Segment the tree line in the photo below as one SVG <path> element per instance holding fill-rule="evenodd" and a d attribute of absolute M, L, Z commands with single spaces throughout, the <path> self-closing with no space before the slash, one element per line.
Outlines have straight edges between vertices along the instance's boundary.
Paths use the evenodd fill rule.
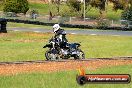
<path fill-rule="evenodd" d="M 85 16 L 84 15 L 83 11 L 85 10 L 83 9 L 87 10 L 87 11 L 91 9 L 93 7 L 97 8 L 98 10 L 99 8 L 100 16 L 101 17 L 103 17 L 103 14 L 105 14 L 107 5 L 109 4 L 107 3 L 113 3 L 113 10 L 116 11 L 119 9 L 124 10 L 123 14 L 122 12 L 122 17 L 126 19 L 128 19 L 132 18 L 131 14 L 132 12 L 131 13 L 132 9 L 132 0 L 85 0 L 86 5 L 85 8 L 83 8 L 83 3 L 85 2 L 81 2 L 78 0 L 68 0 L 64 3 L 66 4 L 73 10 L 79 14 L 80 14 L 81 17 Z M 0 3 L 4 3 L 4 6 L 3 11 L 5 12 L 9 12 L 22 13 L 26 14 L 26 13 L 29 9 L 29 4 L 27 0 L 0 0 Z M 55 5 L 57 9 L 57 15 L 61 14 L 60 13 L 60 7 L 62 3 L 62 1 L 60 0 L 51 0 L 51 3 Z"/>
<path fill-rule="evenodd" d="M 80 14 L 80 17 L 83 17 L 84 15 L 83 11 L 84 11 L 85 8 L 86 12 L 86 13 L 93 7 L 99 9 L 100 15 L 101 18 L 105 18 L 104 15 L 106 12 L 106 8 L 108 4 L 108 3 L 112 3 L 113 5 L 113 11 L 116 11 L 120 9 L 121 10 L 123 10 L 122 17 L 122 19 L 131 20 L 132 20 L 132 15 L 131 17 L 132 13 L 132 0 L 85 0 L 85 7 L 84 9 L 83 6 L 84 2 L 82 2 L 78 0 L 67 0 L 66 3 L 70 8 L 79 14 Z M 60 12 L 60 6 L 62 1 L 60 0 L 51 0 L 51 3 L 55 4 L 58 12 L 56 13 L 59 14 Z"/>

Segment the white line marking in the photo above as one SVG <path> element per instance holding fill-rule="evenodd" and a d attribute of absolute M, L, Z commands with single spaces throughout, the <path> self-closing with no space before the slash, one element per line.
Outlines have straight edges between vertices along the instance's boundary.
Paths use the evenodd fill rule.
<path fill-rule="evenodd" d="M 77 34 L 75 33 L 70 33 L 73 34 Z"/>
<path fill-rule="evenodd" d="M 89 34 L 92 35 L 98 35 L 96 34 Z"/>
<path fill-rule="evenodd" d="M 119 35 L 111 35 L 114 36 L 121 36 Z"/>
<path fill-rule="evenodd" d="M 33 31 L 39 33 L 41 31 Z"/>
<path fill-rule="evenodd" d="M 13 30 L 16 31 L 21 31 L 19 30 Z"/>

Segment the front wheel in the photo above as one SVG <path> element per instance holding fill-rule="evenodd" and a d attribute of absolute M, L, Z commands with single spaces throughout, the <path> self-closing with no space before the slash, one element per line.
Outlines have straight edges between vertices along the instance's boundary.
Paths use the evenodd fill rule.
<path fill-rule="evenodd" d="M 50 50 L 47 50 L 45 53 L 46 60 L 51 60 L 50 54 L 51 54 Z"/>
<path fill-rule="evenodd" d="M 85 59 L 85 55 L 83 51 L 81 50 L 77 50 L 80 52 L 78 54 L 74 56 L 75 61 L 77 59 Z"/>
<path fill-rule="evenodd" d="M 47 61 L 51 60 L 55 60 L 59 59 L 58 54 L 54 54 L 49 50 L 48 49 L 45 53 L 46 60 L 49 60 Z"/>

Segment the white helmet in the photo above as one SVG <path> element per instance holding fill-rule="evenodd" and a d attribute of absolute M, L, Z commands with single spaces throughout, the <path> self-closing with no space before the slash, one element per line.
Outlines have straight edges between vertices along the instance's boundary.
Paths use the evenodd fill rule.
<path fill-rule="evenodd" d="M 55 32 L 60 29 L 60 28 L 59 24 L 54 24 L 53 28 L 53 32 Z"/>

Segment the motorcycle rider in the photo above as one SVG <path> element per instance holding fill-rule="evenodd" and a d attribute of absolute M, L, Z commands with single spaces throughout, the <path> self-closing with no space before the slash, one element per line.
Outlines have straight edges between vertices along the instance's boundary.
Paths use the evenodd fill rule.
<path fill-rule="evenodd" d="M 54 24 L 53 27 L 53 32 L 55 33 L 54 40 L 55 38 L 55 43 L 57 43 L 60 47 L 61 48 L 65 48 L 68 43 L 68 40 L 66 38 L 66 33 L 64 29 L 61 29 L 59 24 Z"/>
<path fill-rule="evenodd" d="M 80 47 L 80 44 L 77 43 L 69 44 L 67 39 L 66 38 L 66 34 L 65 30 L 60 28 L 59 24 L 54 24 L 53 27 L 53 31 L 55 35 L 49 40 L 49 44 L 46 44 L 43 48 L 49 47 L 48 48 L 50 49 L 46 51 L 45 56 L 47 60 L 57 60 L 57 59 L 59 60 L 60 58 L 65 59 L 67 59 L 71 57 L 74 57 L 74 59 L 78 59 L 82 58 L 81 59 L 85 58 L 84 55 L 84 53 L 77 47 Z M 81 56 L 83 57 L 80 57 Z"/>

